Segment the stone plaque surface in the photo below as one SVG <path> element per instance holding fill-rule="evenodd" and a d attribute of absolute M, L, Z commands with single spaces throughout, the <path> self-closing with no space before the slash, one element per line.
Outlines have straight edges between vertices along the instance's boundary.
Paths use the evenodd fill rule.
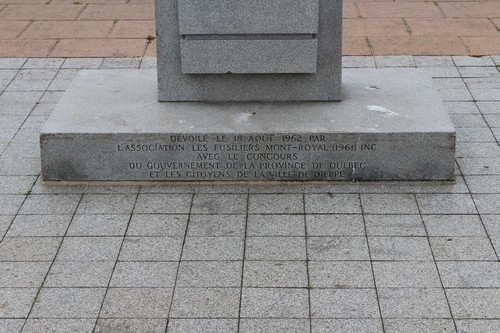
<path fill-rule="evenodd" d="M 42 172 L 44 180 L 319 180 L 411 180 L 454 179 L 455 132 L 452 124 L 430 79 L 425 73 L 415 69 L 353 69 L 344 71 L 344 102 L 266 103 L 160 103 L 156 101 L 156 76 L 154 70 L 92 70 L 79 72 L 41 132 Z"/>

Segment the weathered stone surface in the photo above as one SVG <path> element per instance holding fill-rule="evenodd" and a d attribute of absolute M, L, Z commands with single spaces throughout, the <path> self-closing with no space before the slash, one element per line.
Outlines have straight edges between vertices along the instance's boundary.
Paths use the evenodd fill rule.
<path fill-rule="evenodd" d="M 344 101 L 337 103 L 330 102 L 302 103 L 160 103 L 156 101 L 156 78 L 153 70 L 92 70 L 80 72 L 45 125 L 41 133 L 42 171 L 44 180 L 322 180 L 453 179 L 454 173 L 455 131 L 430 80 L 424 73 L 414 69 L 354 69 L 345 71 L 344 84 Z"/>

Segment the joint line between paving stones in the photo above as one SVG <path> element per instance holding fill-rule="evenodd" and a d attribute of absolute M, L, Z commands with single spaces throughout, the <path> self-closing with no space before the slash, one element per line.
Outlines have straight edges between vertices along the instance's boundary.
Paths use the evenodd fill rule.
<path fill-rule="evenodd" d="M 134 202 L 127 224 L 127 226 L 123 235 L 122 239 L 116 259 L 113 266 L 111 275 L 110 275 L 102 301 L 95 321 L 93 330 L 92 331 L 94 333 L 97 328 L 98 322 L 103 308 L 106 297 L 110 288 L 111 281 L 115 271 L 118 261 L 120 255 L 122 250 L 126 235 L 127 235 L 128 230 L 133 214 L 137 201 L 138 201 L 139 191 L 136 194 Z"/>
<path fill-rule="evenodd" d="M 380 302 L 378 290 L 374 272 L 373 263 L 369 240 L 367 230 L 364 210 L 360 194 L 358 194 L 358 199 L 360 204 L 361 214 L 363 222 L 365 237 L 367 244 L 369 258 L 371 271 L 372 272 L 372 276 L 377 302 L 378 309 L 381 323 L 382 327 L 382 332 L 386 332 L 385 328 L 384 317 L 383 318 Z"/>
<path fill-rule="evenodd" d="M 312 326 L 312 317 L 311 294 L 311 290 L 313 287 L 311 284 L 309 266 L 308 241 L 307 225 L 306 210 L 305 197 L 305 193 L 302 194 L 303 210 L 304 214 L 303 215 L 304 226 L 305 240 L 306 263 L 307 283 L 308 302 L 309 318 L 309 329 L 311 333 L 313 331 Z"/>
<path fill-rule="evenodd" d="M 194 191 L 191 193 L 190 206 L 188 214 L 188 218 L 185 229 L 184 230 L 184 234 L 181 249 L 179 256 L 174 282 L 172 289 L 171 297 L 168 312 L 166 317 L 166 321 L 165 332 L 167 332 L 169 323 L 170 321 L 170 313 L 172 312 L 173 302 L 177 285 L 177 283 L 179 275 L 180 265 L 182 260 L 183 252 L 185 246 L 187 234 L 189 226 L 189 224 L 191 220 L 191 213 L 193 208 L 195 192 L 194 194 Z"/>
<path fill-rule="evenodd" d="M 250 197 L 250 193 L 248 189 L 247 193 L 245 221 L 245 226 L 243 238 L 243 254 L 241 266 L 242 267 L 241 271 L 240 288 L 240 295 L 238 313 L 237 332 L 240 332 L 241 320 L 242 297 L 244 284 L 243 286 L 244 276 L 245 264 L 246 248 L 246 244 L 248 224 L 249 215 Z"/>
<path fill-rule="evenodd" d="M 21 331 L 23 331 L 29 319 L 35 305 L 43 288 L 47 278 L 49 274 L 58 255 L 64 241 L 64 239 L 70 227 L 70 226 L 74 219 L 79 206 L 80 206 L 81 202 L 83 198 L 83 194 L 79 194 L 80 196 L 78 203 L 75 208 L 72 215 L 70 222 L 66 228 L 64 235 L 62 236 L 56 253 L 54 256 L 41 284 L 37 291 L 36 295 L 33 301 L 29 311 L 24 322 L 22 326 Z"/>
<path fill-rule="evenodd" d="M 420 206 L 418 201 L 417 198 L 416 194 L 414 194 L 414 199 L 416 203 L 420 218 L 421 221 L 423 225 L 427 238 L 428 243 L 433 260 L 439 279 L 445 298 L 451 318 L 453 321 L 455 332 L 458 332 L 458 328 L 454 317 L 448 297 L 439 268 L 437 264 L 433 249 L 431 244 L 429 235 L 427 227 L 424 221 Z"/>

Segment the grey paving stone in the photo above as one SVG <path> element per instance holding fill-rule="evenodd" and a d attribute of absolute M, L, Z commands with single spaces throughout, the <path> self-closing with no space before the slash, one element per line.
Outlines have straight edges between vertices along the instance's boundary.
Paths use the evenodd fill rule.
<path fill-rule="evenodd" d="M 373 262 L 373 267 L 375 279 L 377 287 L 391 287 L 426 288 L 437 288 L 441 287 L 441 284 L 437 270 L 434 262 L 404 261 L 394 261 L 392 262 Z"/>
<path fill-rule="evenodd" d="M 484 117 L 489 127 L 494 127 L 499 128 L 500 126 L 500 114 L 492 114 L 494 115 L 485 114 Z"/>
<path fill-rule="evenodd" d="M 417 199 L 421 213 L 424 214 L 476 214 L 475 206 L 470 195 L 464 194 L 417 194 Z"/>
<path fill-rule="evenodd" d="M 140 186 L 127 185 L 119 186 L 107 185 L 103 184 L 101 185 L 86 185 L 84 188 L 84 192 L 87 194 L 139 194 Z"/>
<path fill-rule="evenodd" d="M 44 69 L 51 68 L 56 69 L 60 68 L 63 63 L 65 59 L 61 58 L 29 58 L 24 64 L 22 68 L 25 69 Z"/>
<path fill-rule="evenodd" d="M 177 272 L 178 264 L 177 262 L 118 262 L 114 270 L 112 278 L 110 282 L 110 287 L 174 287 Z"/>
<path fill-rule="evenodd" d="M 128 214 L 132 212 L 136 196 L 135 194 L 84 194 L 76 214 Z"/>
<path fill-rule="evenodd" d="M 41 332 L 62 333 L 72 332 L 73 333 L 92 333 L 95 323 L 95 319 L 27 319 L 25 327 L 24 325 L 23 333 L 37 333 Z"/>
<path fill-rule="evenodd" d="M 146 69 L 153 68 L 157 68 L 157 58 L 155 57 L 143 57 L 140 65 L 140 69 Z"/>
<path fill-rule="evenodd" d="M 368 214 L 418 214 L 418 209 L 414 195 L 410 194 L 361 194 L 361 201 L 363 209 L 363 213 Z"/>
<path fill-rule="evenodd" d="M 73 216 L 69 215 L 17 215 L 14 220 L 6 236 L 64 236 Z"/>
<path fill-rule="evenodd" d="M 93 318 L 97 318 L 99 311 L 105 292 L 105 288 L 42 288 L 39 294 L 31 312 L 30 318 L 58 318 L 62 319 Z"/>
<path fill-rule="evenodd" d="M 187 232 L 187 236 L 245 236 L 246 217 L 245 215 L 191 215 Z"/>
<path fill-rule="evenodd" d="M 310 286 L 313 288 L 374 288 L 373 276 L 371 264 L 367 261 L 312 261 L 308 263 Z"/>
<path fill-rule="evenodd" d="M 500 175 L 482 175 L 478 176 L 464 176 L 471 193 L 485 193 L 496 194 L 500 193 Z"/>
<path fill-rule="evenodd" d="M 374 68 L 375 66 L 375 61 L 373 56 L 346 56 L 342 57 L 342 67 L 345 68 Z"/>
<path fill-rule="evenodd" d="M 156 213 L 179 214 L 185 214 L 189 213 L 191 204 L 192 194 L 140 194 L 137 200 L 135 208 L 134 213 Z"/>
<path fill-rule="evenodd" d="M 41 286 L 44 280 L 46 274 L 50 266 L 50 262 L 0 262 L 0 284 L 0 288 L 25 287 L 37 288 Z"/>
<path fill-rule="evenodd" d="M 307 242 L 308 260 L 369 260 L 368 246 L 365 237 L 308 237 Z"/>
<path fill-rule="evenodd" d="M 422 67 L 420 68 L 424 70 L 433 78 L 455 78 L 460 77 L 460 73 L 459 72 L 455 67 Z"/>
<path fill-rule="evenodd" d="M 433 66 L 438 67 L 454 67 L 454 65 L 453 60 L 451 56 L 413 56 L 413 58 L 417 67 L 429 67 Z"/>
<path fill-rule="evenodd" d="M 500 157 L 500 149 L 497 143 L 491 142 L 457 142 L 456 147 L 456 157 L 461 158 L 459 157 L 480 158 L 487 158 Z"/>
<path fill-rule="evenodd" d="M 441 288 L 378 288 L 378 296 L 383 318 L 412 319 L 450 318 L 451 316 L 444 292 Z"/>
<path fill-rule="evenodd" d="M 455 320 L 458 329 L 458 333 L 489 333 L 500 332 L 500 320 L 481 320 L 475 319 L 477 320 Z"/>
<path fill-rule="evenodd" d="M 38 103 L 52 103 L 54 104 L 59 103 L 59 102 L 64 94 L 64 92 L 60 91 L 45 91 L 45 92 L 41 98 Z"/>
<path fill-rule="evenodd" d="M 133 214 L 127 231 L 127 236 L 184 236 L 186 230 L 188 219 L 188 215 L 155 214 Z"/>
<path fill-rule="evenodd" d="M 474 194 L 473 197 L 475 203 L 477 207 L 478 212 L 481 214 L 500 214 L 500 194 Z"/>
<path fill-rule="evenodd" d="M 14 218 L 14 215 L 0 215 L 0 240 L 4 236 L 10 226 L 10 225 Z"/>
<path fill-rule="evenodd" d="M 243 260 L 244 240 L 240 237 L 186 237 L 182 256 L 182 260 L 209 260 L 207 261 L 216 260 Z"/>
<path fill-rule="evenodd" d="M 246 240 L 245 260 L 306 260 L 306 242 L 304 237 L 248 237 Z"/>
<path fill-rule="evenodd" d="M 250 194 L 249 201 L 249 214 L 281 214 L 304 213 L 304 208 L 303 199 L 301 194 Z"/>
<path fill-rule="evenodd" d="M 242 262 L 238 261 L 181 261 L 178 272 L 176 286 L 179 287 L 241 287 Z"/>
<path fill-rule="evenodd" d="M 417 319 L 419 320 L 411 319 L 384 319 L 384 327 L 386 333 L 416 332 L 423 333 L 448 333 L 456 332 L 454 325 L 453 320 L 449 319 Z"/>
<path fill-rule="evenodd" d="M 342 214 L 361 214 L 361 209 L 359 195 L 355 194 L 330 194 L 306 194 L 305 199 L 306 213 L 319 213 Z"/>
<path fill-rule="evenodd" d="M 246 261 L 244 265 L 243 284 L 244 287 L 300 287 L 304 288 L 308 286 L 307 266 L 305 261 Z"/>
<path fill-rule="evenodd" d="M 20 333 L 24 324 L 25 320 L 23 319 L 0 319 L 0 333 Z M 2 60 L 0 57 L 0 61 Z"/>
<path fill-rule="evenodd" d="M 11 157 L 16 160 L 19 156 L 19 152 L 22 151 L 23 153 L 21 156 L 32 159 L 40 159 L 40 151 L 39 144 L 32 142 L 15 142 L 11 141 L 9 145 L 8 145 L 3 153 L 3 157 Z"/>
<path fill-rule="evenodd" d="M 262 333 L 266 332 L 281 333 L 310 333 L 310 325 L 309 320 L 305 319 L 261 319 L 241 319 L 240 324 L 240 328 L 239 332 L 244 333 Z"/>
<path fill-rule="evenodd" d="M 130 332 L 153 333 L 164 333 L 167 325 L 167 319 L 98 319 L 94 333 L 113 333 Z"/>
<path fill-rule="evenodd" d="M 160 319 L 166 317 L 168 313 L 172 295 L 172 288 L 109 288 L 104 301 L 100 315 L 101 318 L 156 318 Z"/>
<path fill-rule="evenodd" d="M 100 68 L 103 69 L 107 69 L 111 68 L 115 69 L 126 68 L 138 68 L 142 59 L 143 58 L 137 57 L 133 58 L 105 58 L 102 63 Z"/>
<path fill-rule="evenodd" d="M 246 232 L 247 236 L 305 236 L 305 223 L 303 215 L 289 215 L 282 214 L 278 215 L 248 215 L 247 230 Z"/>
<path fill-rule="evenodd" d="M 179 237 L 125 237 L 122 248 L 120 253 L 119 260 L 124 261 L 179 261 L 181 252 L 183 239 Z"/>
<path fill-rule="evenodd" d="M 0 58 L 0 68 L 11 68 L 18 69 L 22 67 L 26 61 L 28 59 L 24 58 Z"/>
<path fill-rule="evenodd" d="M 95 69 L 99 68 L 104 59 L 101 58 L 67 58 L 61 67 L 63 69 L 67 68 L 74 69 Z"/>
<path fill-rule="evenodd" d="M 83 215 L 75 215 L 71 224 L 67 232 L 67 236 L 124 236 L 130 216 L 127 214 L 87 214 Z"/>
<path fill-rule="evenodd" d="M 420 261 L 433 260 L 431 250 L 428 243 L 427 238 L 423 237 L 369 237 L 369 243 L 372 260 L 401 260 Z"/>
<path fill-rule="evenodd" d="M 0 92 L 4 90 L 15 76 L 16 76 L 17 72 L 17 70 L 11 69 L 0 69 Z"/>
<path fill-rule="evenodd" d="M 476 103 L 479 109 L 482 114 L 499 114 L 500 112 L 499 105 L 500 107 L 500 101 L 478 101 Z"/>
<path fill-rule="evenodd" d="M 173 299 L 169 318 L 225 318 L 223 319 L 237 318 L 238 316 L 240 301 L 240 288 L 176 288 Z"/>
<path fill-rule="evenodd" d="M 498 71 L 496 67 L 457 67 L 460 72 L 460 73 L 463 78 L 486 78 L 494 76 L 498 74 Z"/>
<path fill-rule="evenodd" d="M 82 288 L 107 287 L 116 261 L 82 261 L 68 262 L 56 261 L 52 265 L 44 283 L 44 287 L 80 287 Z"/>
<path fill-rule="evenodd" d="M 0 261 L 52 261 L 56 255 L 60 245 L 62 238 L 58 237 L 6 237 L 0 244 Z"/>
<path fill-rule="evenodd" d="M 500 174 L 500 158 L 458 158 L 457 161 L 460 167 L 460 168 L 464 175 L 470 175 L 491 174 L 495 175 Z"/>
<path fill-rule="evenodd" d="M 489 260 L 494 260 L 498 259 L 496 256 L 490 241 L 487 237 L 432 237 L 430 240 L 434 255 L 436 260 L 476 260 L 480 261 Z"/>
<path fill-rule="evenodd" d="M 406 55 L 403 55 L 399 56 L 374 56 L 375 60 L 377 67 L 377 68 L 390 67 L 415 67 L 415 63 L 412 56 Z"/>
<path fill-rule="evenodd" d="M 480 262 L 466 261 L 464 262 L 438 262 L 437 265 L 445 288 L 500 288 L 500 264 L 498 261 L 486 262 Z"/>
<path fill-rule="evenodd" d="M 234 333 L 238 332 L 238 319 L 170 319 L 168 325 L 168 329 L 166 330 L 170 333 L 183 333 L 187 332 L 196 333 Z"/>
<path fill-rule="evenodd" d="M 490 56 L 475 57 L 467 56 L 452 56 L 454 62 L 456 66 L 460 67 L 469 66 L 493 66 L 495 65 L 493 61 Z"/>
<path fill-rule="evenodd" d="M 307 236 L 365 236 L 365 230 L 362 215 L 358 214 L 354 215 L 342 215 L 337 214 L 333 215 L 307 215 L 306 218 Z"/>
<path fill-rule="evenodd" d="M 315 333 L 347 332 L 366 333 L 383 333 L 382 325 L 381 321 L 377 319 L 312 319 L 312 332 Z"/>
<path fill-rule="evenodd" d="M 429 236 L 469 236 L 486 236 L 484 228 L 478 215 L 424 215 L 423 218 Z"/>
<path fill-rule="evenodd" d="M 33 175 L 38 176 L 40 173 L 40 159 L 25 158 L 27 159 L 22 158 L 18 160 L 12 160 L 8 158 L 4 159 L 0 159 L 0 173 L 4 175 L 23 175 L 21 176 L 29 175 Z"/>
<path fill-rule="evenodd" d="M 55 261 L 87 261 L 110 260 L 116 260 L 122 241 L 122 237 L 66 237 L 63 242 L 57 257 Z"/>
<path fill-rule="evenodd" d="M 367 234 L 369 236 L 427 236 L 420 215 L 366 215 L 364 216 Z"/>
<path fill-rule="evenodd" d="M 18 211 L 23 203 L 25 196 L 23 195 L 0 195 L 0 215 L 13 215 L 17 214 Z"/>
<path fill-rule="evenodd" d="M 278 288 L 243 288 L 242 292 L 241 309 L 240 318 L 309 318 L 309 313 L 308 291 L 306 289 Z"/>
<path fill-rule="evenodd" d="M 20 318 L 25 318 L 27 317 L 32 306 L 32 304 L 37 294 L 38 288 L 0 288 L 0 318 L 7 318 L 11 319 Z"/>
<path fill-rule="evenodd" d="M 311 306 L 311 318 L 317 318 L 332 319 L 379 318 L 379 313 L 375 289 L 312 289 L 310 292 Z"/>
<path fill-rule="evenodd" d="M 452 312 L 454 317 L 458 319 L 462 318 L 467 319 L 498 319 L 500 316 L 500 289 L 447 289 L 446 291 Z"/>
<path fill-rule="evenodd" d="M 193 201 L 192 214 L 245 214 L 247 209 L 247 194 L 195 194 Z"/>
<path fill-rule="evenodd" d="M 0 194 L 24 194 L 31 189 L 37 177 L 31 176 L 0 176 Z"/>
<path fill-rule="evenodd" d="M 457 136 L 457 140 L 463 142 L 494 142 L 495 140 L 494 136 L 489 128 L 456 128 Z"/>
<path fill-rule="evenodd" d="M 483 117 L 483 115 L 479 114 L 451 114 L 450 117 L 454 124 L 456 128 L 487 128 L 488 126 Z"/>
<path fill-rule="evenodd" d="M 66 194 L 62 195 L 56 194 L 50 194 L 44 195 L 32 194 L 27 197 L 20 211 L 20 214 L 56 215 L 72 215 L 75 211 L 80 200 L 80 195 L 76 194 Z"/>
<path fill-rule="evenodd" d="M 481 217 L 487 231 L 487 232 L 491 239 L 498 238 L 500 238 L 500 215 L 482 215 Z"/>

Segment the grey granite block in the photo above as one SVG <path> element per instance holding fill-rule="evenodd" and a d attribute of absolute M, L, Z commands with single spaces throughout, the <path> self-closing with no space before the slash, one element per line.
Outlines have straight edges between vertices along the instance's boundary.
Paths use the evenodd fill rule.
<path fill-rule="evenodd" d="M 475 57 L 467 56 L 452 56 L 453 60 L 456 66 L 460 67 L 469 66 L 493 66 L 495 65 L 493 61 L 490 56 Z"/>
<path fill-rule="evenodd" d="M 157 213 L 180 214 L 185 214 L 189 213 L 192 199 L 192 195 L 188 194 L 140 194 L 137 199 L 137 202 L 135 206 L 134 213 Z"/>
<path fill-rule="evenodd" d="M 423 219 L 429 236 L 485 236 L 485 230 L 478 215 L 424 215 Z"/>
<path fill-rule="evenodd" d="M 500 193 L 500 175 L 482 175 L 478 176 L 465 176 L 466 181 L 471 193 Z"/>
<path fill-rule="evenodd" d="M 374 319 L 312 319 L 312 332 L 315 333 L 345 332 L 374 333 L 380 333 L 384 332 L 382 328 L 382 324 L 380 320 Z"/>
<path fill-rule="evenodd" d="M 291 215 L 282 214 L 278 215 L 249 215 L 247 223 L 247 236 L 305 236 L 305 223 L 303 215 Z"/>
<path fill-rule="evenodd" d="M 0 244 L 0 261 L 52 261 L 56 255 L 60 245 L 62 238 L 58 237 L 5 237 Z"/>
<path fill-rule="evenodd" d="M 452 57 L 448 56 L 413 56 L 413 58 L 417 67 L 454 67 L 454 65 Z"/>
<path fill-rule="evenodd" d="M 94 333 L 136 332 L 147 333 L 164 333 L 167 325 L 167 319 L 99 319 L 97 322 Z"/>
<path fill-rule="evenodd" d="M 451 318 L 451 316 L 445 295 L 443 290 L 439 288 L 378 288 L 378 293 L 379 301 L 383 318 L 414 319 Z"/>
<path fill-rule="evenodd" d="M 306 289 L 284 288 L 243 288 L 242 292 L 241 309 L 240 318 L 309 318 L 309 308 L 308 293 Z"/>
<path fill-rule="evenodd" d="M 2 303 L 2 307 L 0 309 L 0 318 L 7 318 L 11 319 L 20 318 L 26 318 L 30 312 L 33 302 L 34 301 L 38 291 L 38 288 L 0 288 L 0 299 Z"/>
<path fill-rule="evenodd" d="M 178 263 L 174 262 L 118 262 L 115 267 L 109 286 L 112 287 L 174 287 L 178 267 Z"/>
<path fill-rule="evenodd" d="M 0 319 L 0 333 L 20 333 L 24 325 L 25 321 L 25 319 Z M 0 61 L 2 60 L 0 57 Z"/>
<path fill-rule="evenodd" d="M 107 287 L 116 261 L 107 261 L 81 261 L 69 262 L 57 261 L 53 263 L 47 276 L 44 283 L 44 287 L 73 287 L 71 288 L 86 287 L 92 288 L 99 287 Z"/>
<path fill-rule="evenodd" d="M 17 215 L 12 224 L 6 236 L 64 236 L 72 217 L 71 215 Z"/>
<path fill-rule="evenodd" d="M 245 260 L 306 260 L 306 241 L 304 237 L 248 237 L 246 240 Z"/>
<path fill-rule="evenodd" d="M 176 288 L 173 298 L 172 307 L 169 318 L 238 318 L 240 300 L 240 288 Z"/>
<path fill-rule="evenodd" d="M 370 237 L 368 238 L 372 260 L 410 260 L 429 261 L 433 260 L 431 250 L 427 238 L 423 237 Z"/>
<path fill-rule="evenodd" d="M 422 214 L 477 214 L 476 209 L 471 197 L 469 194 L 417 194 L 417 201 Z"/>
<path fill-rule="evenodd" d="M 127 214 L 131 213 L 137 196 L 134 194 L 84 194 L 81 202 L 77 210 L 77 214 Z"/>
<path fill-rule="evenodd" d="M 249 205 L 248 209 L 250 214 L 275 214 L 284 213 L 288 214 L 295 213 L 304 213 L 304 207 L 302 195 L 298 194 L 250 194 L 249 201 Z"/>
<path fill-rule="evenodd" d="M 480 261 L 489 260 L 494 260 L 498 259 L 495 254 L 494 250 L 488 237 L 432 237 L 430 240 L 434 255 L 436 260 L 476 260 Z"/>
<path fill-rule="evenodd" d="M 0 58 L 0 68 L 5 69 L 18 69 L 22 67 L 26 61 L 28 59 L 24 58 Z"/>
<path fill-rule="evenodd" d="M 166 317 L 168 313 L 172 295 L 172 288 L 110 288 L 107 293 L 100 314 L 100 318 L 156 318 L 160 319 Z"/>
<path fill-rule="evenodd" d="M 19 214 L 35 214 L 42 215 L 40 214 L 53 215 L 72 215 L 75 211 L 81 196 L 76 194 L 70 194 L 60 195 L 56 194 L 38 195 L 34 194 L 28 196 L 21 209 Z"/>
<path fill-rule="evenodd" d="M 311 297 L 311 318 L 335 319 L 372 318 L 379 318 L 379 313 L 375 289 L 313 289 L 310 291 Z"/>
<path fill-rule="evenodd" d="M 374 68 L 375 66 L 375 61 L 373 57 L 374 56 L 343 56 L 342 59 L 342 67 L 345 68 Z"/>
<path fill-rule="evenodd" d="M 60 58 L 29 58 L 24 64 L 22 68 L 25 69 L 49 69 L 47 68 L 59 69 L 65 60 L 66 59 Z"/>
<path fill-rule="evenodd" d="M 39 294 L 31 312 L 30 318 L 50 318 L 71 319 L 82 318 L 96 319 L 98 315 L 105 293 L 105 288 L 42 288 Z"/>
<path fill-rule="evenodd" d="M 186 230 L 188 219 L 188 215 L 154 214 L 133 214 L 127 230 L 127 236 L 184 236 Z"/>
<path fill-rule="evenodd" d="M 456 332 L 453 320 L 449 319 L 384 319 L 384 328 L 386 333 L 414 332 L 425 333 L 437 333 Z"/>
<path fill-rule="evenodd" d="M 351 215 L 337 215 L 307 215 L 306 218 L 307 236 L 365 236 L 365 229 L 362 216 L 361 214 Z"/>
<path fill-rule="evenodd" d="M 308 263 L 310 286 L 314 288 L 373 288 L 374 286 L 372 269 L 369 262 L 359 261 L 312 261 Z"/>
<path fill-rule="evenodd" d="M 76 333 L 89 333 L 93 332 L 94 327 L 95 323 L 95 319 L 28 319 L 23 329 L 23 332 L 30 333 L 46 332 L 57 333 L 65 333 L 69 332 Z"/>
<path fill-rule="evenodd" d="M 119 260 L 124 261 L 178 261 L 180 258 L 183 242 L 183 238 L 179 237 L 125 237 L 122 248 L 120 253 Z"/>
<path fill-rule="evenodd" d="M 79 73 L 42 131 L 43 174 L 44 180 L 154 180 L 261 179 L 296 180 L 305 179 L 452 179 L 454 170 L 454 130 L 428 77 L 417 70 L 399 69 L 350 69 L 345 76 L 345 97 L 343 103 L 232 103 L 218 104 L 196 103 L 156 103 L 156 80 L 151 70 L 117 70 L 83 71 Z M 146 117 L 136 110 L 148 110 Z M 209 84 L 204 87 L 215 88 L 216 84 Z M 106 113 L 93 114 L 99 109 Z M 288 85 L 289 92 L 296 94 Z"/>
<path fill-rule="evenodd" d="M 191 215 L 187 232 L 187 236 L 244 236 L 245 232 L 246 219 L 246 215 Z"/>
<path fill-rule="evenodd" d="M 241 287 L 242 266 L 242 262 L 238 261 L 181 261 L 178 272 L 176 286 L 179 287 L 190 287 L 194 288 L 205 287 Z"/>
<path fill-rule="evenodd" d="M 364 216 L 366 227 L 367 236 L 426 236 L 426 232 L 420 215 L 366 215 Z"/>
<path fill-rule="evenodd" d="M 369 260 L 368 246 L 365 237 L 308 237 L 307 242 L 308 260 Z"/>
<path fill-rule="evenodd" d="M 475 288 L 471 289 L 447 289 L 446 291 L 452 312 L 454 317 L 458 319 L 462 318 L 467 319 L 496 319 L 500 317 L 500 289 L 480 289 Z"/>
<path fill-rule="evenodd" d="M 113 69 L 124 68 L 138 68 L 141 62 L 142 58 L 138 57 L 134 58 L 105 58 L 102 63 L 100 67 L 102 69 L 108 69 L 115 68 Z"/>
<path fill-rule="evenodd" d="M 447 262 L 443 261 L 437 263 L 441 278 L 445 288 L 500 288 L 500 264 L 498 261 L 486 262 L 474 262 L 470 261 L 458 262 Z"/>
<path fill-rule="evenodd" d="M 44 280 L 46 274 L 50 266 L 50 262 L 0 262 L 0 270 L 2 273 L 0 276 L 0 288 L 25 287 L 37 288 L 41 286 Z"/>
<path fill-rule="evenodd" d="M 328 193 L 324 194 L 305 194 L 305 205 L 306 213 L 320 213 L 341 214 L 362 213 L 361 209 L 359 195 L 355 194 L 339 194 Z"/>
<path fill-rule="evenodd" d="M 195 194 L 193 202 L 192 214 L 245 214 L 247 209 L 247 194 Z"/>
<path fill-rule="evenodd" d="M 186 237 L 182 256 L 182 260 L 222 261 L 227 260 L 243 260 L 244 244 L 244 239 L 240 237 Z"/>
<path fill-rule="evenodd" d="M 67 58 L 61 67 L 63 69 L 80 69 L 99 68 L 104 59 L 101 58 Z"/>
<path fill-rule="evenodd" d="M 500 320 L 480 320 L 477 319 L 473 320 L 455 320 L 458 329 L 458 333 L 474 333 L 493 332 L 500 331 Z"/>
<path fill-rule="evenodd" d="M 361 202 L 363 209 L 363 213 L 368 214 L 418 214 L 418 210 L 416 201 L 414 195 L 410 194 L 361 194 Z"/>
<path fill-rule="evenodd" d="M 432 261 L 427 262 L 411 261 L 394 261 L 392 262 L 373 262 L 373 270 L 377 287 L 396 287 L 419 288 L 437 288 L 441 287 L 441 282 L 435 265 Z"/>
<path fill-rule="evenodd" d="M 167 329 L 169 333 L 182 333 L 186 332 L 197 333 L 234 333 L 238 332 L 238 319 L 170 319 L 168 325 L 168 329 Z"/>
<path fill-rule="evenodd" d="M 0 214 L 3 215 L 12 215 L 17 214 L 22 204 L 25 199 L 25 195 L 0 195 Z"/>
<path fill-rule="evenodd" d="M 122 243 L 122 237 L 66 237 L 62 244 L 56 259 L 58 261 L 87 261 L 110 260 L 116 260 Z"/>
<path fill-rule="evenodd" d="M 75 215 L 67 232 L 67 236 L 124 236 L 130 217 L 128 214 L 86 214 L 84 215 Z"/>
<path fill-rule="evenodd" d="M 457 141 L 470 142 L 484 142 L 488 141 L 491 142 L 496 141 L 490 129 L 488 128 L 457 128 Z"/>
<path fill-rule="evenodd" d="M 476 204 L 478 212 L 481 214 L 500 214 L 500 194 L 473 194 L 474 203 Z"/>
<path fill-rule="evenodd" d="M 283 288 L 288 287 L 300 287 L 304 288 L 308 286 L 308 281 L 307 266 L 305 261 L 246 261 L 244 265 L 243 284 L 244 287 L 279 287 Z"/>
<path fill-rule="evenodd" d="M 239 332 L 244 333 L 261 333 L 265 332 L 282 333 L 310 333 L 310 324 L 309 320 L 305 319 L 261 319 L 240 319 L 240 328 Z"/>
<path fill-rule="evenodd" d="M 374 56 L 377 67 L 415 67 L 415 63 L 412 56 L 406 55 L 403 55 L 399 56 Z"/>

